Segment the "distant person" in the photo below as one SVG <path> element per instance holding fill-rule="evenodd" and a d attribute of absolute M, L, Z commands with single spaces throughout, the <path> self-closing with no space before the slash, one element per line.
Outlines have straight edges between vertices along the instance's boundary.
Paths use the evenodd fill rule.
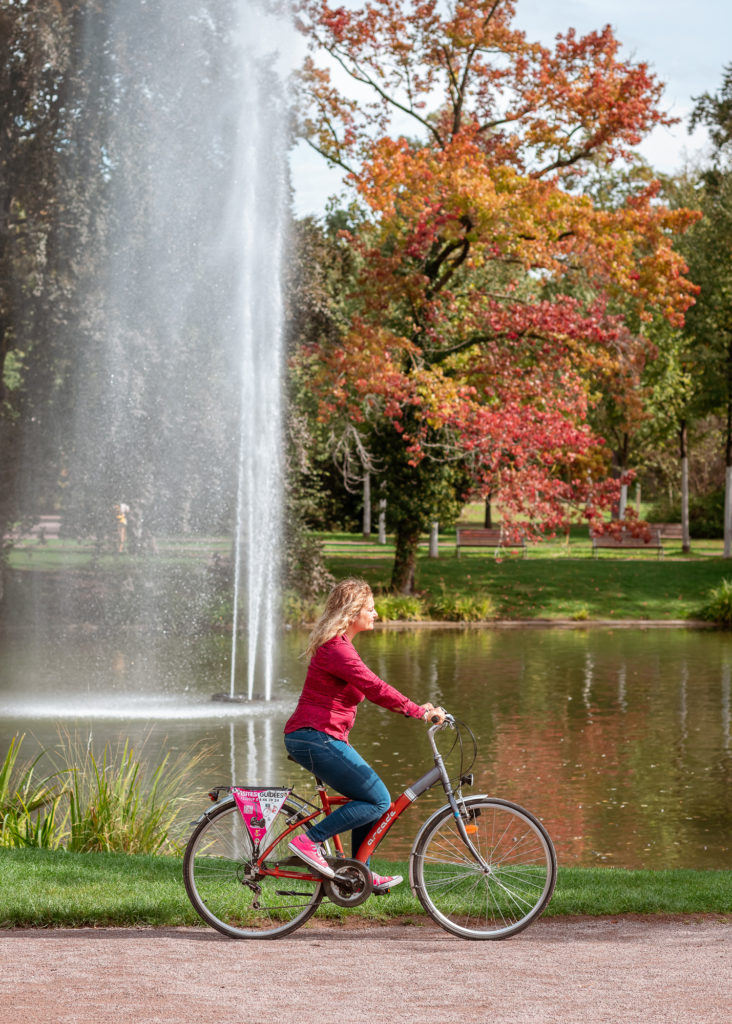
<path fill-rule="evenodd" d="M 127 545 L 130 554 L 158 553 L 157 544 L 144 516 L 143 504 L 133 503 L 130 507 L 127 516 L 128 524 Z"/>
<path fill-rule="evenodd" d="M 354 721 L 358 704 L 367 698 L 376 704 L 409 717 L 424 719 L 434 716 L 443 721 L 445 712 L 429 703 L 418 705 L 382 680 L 363 663 L 351 642 L 357 633 L 373 629 L 377 614 L 371 589 L 364 580 L 348 578 L 337 583 L 328 596 L 324 612 L 311 633 L 306 653 L 310 656 L 305 682 L 296 709 L 284 727 L 284 743 L 292 758 L 350 800 L 319 821 L 306 836 L 298 836 L 288 844 L 298 857 L 327 877 L 334 878 L 334 872 L 325 859 L 320 843 L 343 831 L 352 830 L 352 853 L 354 857 L 371 827 L 390 806 L 390 794 L 379 776 L 349 744 L 348 735 Z M 374 891 L 384 891 L 403 881 L 401 876 L 380 876 L 372 873 Z"/>
<path fill-rule="evenodd" d="M 124 503 L 119 503 L 114 506 L 116 520 L 117 536 L 117 553 L 123 553 L 126 544 L 128 515 L 130 510 L 128 505 Z"/>

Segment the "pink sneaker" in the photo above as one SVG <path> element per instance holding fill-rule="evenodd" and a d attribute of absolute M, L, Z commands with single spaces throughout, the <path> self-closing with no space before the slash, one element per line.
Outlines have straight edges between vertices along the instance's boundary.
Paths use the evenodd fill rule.
<path fill-rule="evenodd" d="M 321 874 L 329 878 L 335 878 L 335 871 L 329 866 L 323 855 L 321 845 L 315 843 L 305 835 L 299 835 L 288 843 L 289 848 L 302 860 Z"/>
<path fill-rule="evenodd" d="M 374 893 L 383 894 L 389 891 L 393 887 L 399 884 L 403 881 L 403 877 L 399 875 L 395 876 L 380 876 L 372 871 L 372 881 Z"/>

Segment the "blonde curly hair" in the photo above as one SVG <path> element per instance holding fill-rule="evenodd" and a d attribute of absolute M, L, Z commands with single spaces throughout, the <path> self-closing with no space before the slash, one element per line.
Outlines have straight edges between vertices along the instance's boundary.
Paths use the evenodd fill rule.
<path fill-rule="evenodd" d="M 323 613 L 311 632 L 305 654 L 310 659 L 320 646 L 335 636 L 344 634 L 349 625 L 359 614 L 372 592 L 370 585 L 360 578 L 350 577 L 338 582 L 329 593 Z"/>

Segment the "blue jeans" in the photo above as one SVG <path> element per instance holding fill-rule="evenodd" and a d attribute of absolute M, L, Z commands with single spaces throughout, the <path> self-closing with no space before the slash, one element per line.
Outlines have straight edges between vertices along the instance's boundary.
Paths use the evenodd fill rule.
<path fill-rule="evenodd" d="M 352 853 L 354 857 L 371 827 L 390 807 L 390 796 L 386 787 L 377 774 L 350 745 L 313 728 L 304 728 L 285 735 L 284 740 L 287 751 L 296 762 L 320 778 L 329 786 L 348 798 L 350 802 L 336 808 L 309 831 L 308 836 L 315 842 L 321 842 L 339 833 L 352 829 Z"/>

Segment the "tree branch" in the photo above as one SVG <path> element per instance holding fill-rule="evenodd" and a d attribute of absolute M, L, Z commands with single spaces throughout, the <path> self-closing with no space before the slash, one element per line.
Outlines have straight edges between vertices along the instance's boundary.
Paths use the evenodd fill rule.
<path fill-rule="evenodd" d="M 504 336 L 501 334 L 475 334 L 448 348 L 436 350 L 430 353 L 425 352 L 425 358 L 428 365 L 432 365 L 442 362 L 450 356 L 484 343 L 500 340 Z M 542 341 L 552 340 L 550 335 L 545 335 L 540 332 L 527 329 L 521 332 L 517 332 L 517 336 L 523 338 L 529 337 L 535 340 Z"/>
<path fill-rule="evenodd" d="M 406 106 L 391 96 L 366 72 L 361 69 L 357 62 L 353 61 L 353 66 L 350 66 L 346 59 L 340 55 L 336 47 L 326 49 L 352 79 L 373 88 L 385 103 L 405 113 L 413 118 L 430 132 L 441 149 L 445 149 L 445 144 L 440 134 L 435 127 L 412 108 Z"/>
<path fill-rule="evenodd" d="M 536 179 L 554 170 L 571 166 L 580 161 L 591 157 L 595 151 L 595 147 L 587 146 L 582 149 L 577 151 L 572 155 L 563 159 L 558 159 L 539 170 L 530 172 L 529 177 Z"/>
<path fill-rule="evenodd" d="M 354 170 L 340 158 L 335 156 L 323 149 L 312 141 L 309 137 L 303 136 L 305 142 L 315 151 L 331 163 L 339 166 L 349 174 L 355 174 Z"/>
<path fill-rule="evenodd" d="M 466 260 L 470 249 L 470 242 L 468 238 L 463 238 L 460 242 L 454 243 L 449 247 L 452 252 L 457 248 L 461 248 L 461 252 L 457 258 L 451 261 L 449 265 L 441 277 L 431 286 L 426 290 L 426 297 L 431 298 L 441 290 L 442 290 L 462 263 Z M 440 265 L 449 257 L 449 253 L 446 252 L 440 261 Z"/>

